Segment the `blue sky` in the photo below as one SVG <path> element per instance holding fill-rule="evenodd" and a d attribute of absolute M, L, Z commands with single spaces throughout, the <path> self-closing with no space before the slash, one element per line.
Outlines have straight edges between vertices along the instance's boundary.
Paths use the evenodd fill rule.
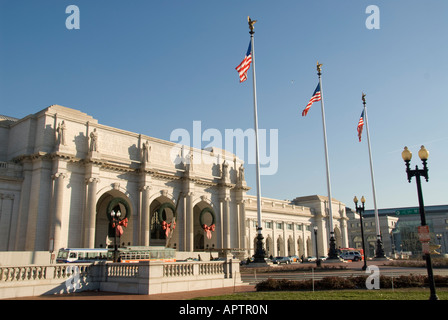
<path fill-rule="evenodd" d="M 103 124 L 167 140 L 177 127 L 192 131 L 193 121 L 201 121 L 202 131 L 212 127 L 220 130 L 253 128 L 252 76 L 250 71 L 248 80 L 240 85 L 235 67 L 242 61 L 249 42 L 247 15 L 258 20 L 255 26 L 255 52 L 259 129 L 278 129 L 279 138 L 278 155 L 279 166 L 276 175 L 261 176 L 262 196 L 283 199 L 314 194 L 327 195 L 320 103 L 314 103 L 306 118 L 301 115 L 317 84 L 316 59 L 323 63 L 323 84 L 331 178 L 332 195 L 351 207 L 354 195 L 367 197 L 367 208 L 373 208 L 368 149 L 365 129 L 362 143 L 358 142 L 356 127 L 362 110 L 361 93 L 366 93 L 378 208 L 418 205 L 415 181 L 407 182 L 401 151 L 406 144 L 414 154 L 413 166 L 422 164 L 416 154 L 423 143 L 429 151 L 429 183 L 423 182 L 425 205 L 448 204 L 448 171 L 446 167 L 448 136 L 446 125 L 448 99 L 445 94 L 448 82 L 448 43 L 446 33 L 448 29 L 448 2 L 443 0 L 347 1 L 227 0 L 116 1 L 90 0 L 14 1 L 0 0 L 0 113 L 19 118 L 56 104 L 81 110 L 96 118 Z M 65 24 L 68 5 L 77 5 L 80 11 L 80 30 L 68 30 Z M 370 14 L 365 13 L 368 5 L 377 5 L 380 11 L 380 30 L 370 30 L 364 25 Z M 255 195 L 255 169 L 248 164 L 245 177 Z"/>

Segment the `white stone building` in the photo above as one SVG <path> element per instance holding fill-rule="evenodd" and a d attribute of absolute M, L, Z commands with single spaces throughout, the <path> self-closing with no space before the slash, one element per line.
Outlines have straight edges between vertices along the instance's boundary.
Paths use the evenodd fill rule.
<path fill-rule="evenodd" d="M 104 125 L 85 113 L 57 105 L 20 119 L 0 115 L 0 251 L 46 251 L 63 247 L 104 247 L 113 243 L 114 231 L 111 226 L 110 211 L 121 212 L 121 219 L 128 218 L 119 241 L 125 245 L 166 245 L 181 251 L 196 251 L 226 248 L 239 249 L 245 256 L 253 254 L 257 223 L 256 197 L 247 195 L 249 188 L 244 178 L 243 161 L 231 153 L 221 150 L 201 150 L 179 146 L 174 143 Z M 328 213 L 326 208 L 328 197 L 313 196 L 287 201 L 262 198 L 263 234 L 268 255 L 313 255 L 315 248 L 313 226 L 318 225 L 319 249 L 323 254 L 328 251 Z M 348 244 L 345 205 L 333 199 L 332 203 L 337 247 L 344 247 Z M 166 240 L 167 226 L 172 232 Z"/>

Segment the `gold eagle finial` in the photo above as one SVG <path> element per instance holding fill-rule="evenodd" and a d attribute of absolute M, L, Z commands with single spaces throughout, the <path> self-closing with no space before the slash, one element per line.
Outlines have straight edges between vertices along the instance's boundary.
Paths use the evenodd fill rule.
<path fill-rule="evenodd" d="M 365 101 L 366 94 L 364 93 L 362 93 L 362 100 L 365 105 L 366 99 Z"/>
<path fill-rule="evenodd" d="M 249 16 L 248 17 L 248 22 L 250 31 L 253 32 L 254 28 L 254 24 L 258 21 L 256 20 L 251 20 Z"/>
<path fill-rule="evenodd" d="M 321 70 L 322 64 L 319 64 L 318 60 L 317 63 L 317 70 L 320 74 Z"/>

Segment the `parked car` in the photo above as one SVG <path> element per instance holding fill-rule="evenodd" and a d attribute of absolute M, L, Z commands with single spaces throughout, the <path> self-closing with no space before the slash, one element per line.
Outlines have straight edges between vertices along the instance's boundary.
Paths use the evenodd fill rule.
<path fill-rule="evenodd" d="M 341 258 L 345 260 L 349 260 L 356 261 L 362 260 L 362 257 L 360 253 L 356 251 L 349 251 L 341 254 L 340 257 Z"/>
<path fill-rule="evenodd" d="M 310 262 L 314 262 L 318 259 L 314 256 L 308 256 L 306 259 L 305 257 L 305 261 Z"/>
<path fill-rule="evenodd" d="M 289 257 L 292 263 L 293 262 L 300 262 L 300 258 L 298 256 L 294 255 L 295 256 L 289 256 Z"/>
<path fill-rule="evenodd" d="M 289 264 L 291 263 L 291 259 L 289 257 L 285 257 L 279 256 L 277 257 L 276 257 L 272 260 L 274 264 Z"/>
<path fill-rule="evenodd" d="M 321 256 L 318 258 L 322 261 L 324 261 L 328 258 L 325 256 Z"/>

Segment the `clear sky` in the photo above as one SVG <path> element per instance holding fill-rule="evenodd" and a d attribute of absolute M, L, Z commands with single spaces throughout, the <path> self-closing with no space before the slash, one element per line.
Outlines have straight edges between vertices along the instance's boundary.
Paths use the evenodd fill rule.
<path fill-rule="evenodd" d="M 0 0 L 0 114 L 20 118 L 55 104 L 81 110 L 97 119 L 102 124 L 167 140 L 176 128 L 192 131 L 193 121 L 201 121 L 202 131 L 212 128 L 224 133 L 226 129 L 253 129 L 252 73 L 250 69 L 247 82 L 240 84 L 235 68 L 243 58 L 250 40 L 247 17 L 255 18 L 255 52 L 259 129 L 278 129 L 278 169 L 276 174 L 261 176 L 261 192 L 264 197 L 287 199 L 314 194 L 327 195 L 323 138 L 320 103 L 314 103 L 306 117 L 300 116 L 317 84 L 316 61 L 323 63 L 323 90 L 333 197 L 351 207 L 354 195 L 367 197 L 366 208 L 373 208 L 373 201 L 367 140 L 365 129 L 362 142 L 358 141 L 356 128 L 362 109 L 361 93 L 366 93 L 378 208 L 418 206 L 415 180 L 408 184 L 401 153 L 405 145 L 415 154 L 411 164 L 422 166 L 417 154 L 422 143 L 429 151 L 429 182 L 422 181 L 425 205 L 448 204 L 448 132 L 447 128 L 448 42 L 448 2 L 444 0 L 375 0 L 317 1 L 281 0 L 172 0 L 168 1 L 62 0 L 20 1 Z M 66 29 L 66 19 L 71 15 L 65 11 L 70 4 L 79 7 L 80 29 Z M 367 29 L 366 22 L 372 13 L 365 13 L 370 4 L 379 8 L 379 29 Z M 247 164 L 246 179 L 252 189 L 249 193 L 255 195 L 255 166 Z"/>

